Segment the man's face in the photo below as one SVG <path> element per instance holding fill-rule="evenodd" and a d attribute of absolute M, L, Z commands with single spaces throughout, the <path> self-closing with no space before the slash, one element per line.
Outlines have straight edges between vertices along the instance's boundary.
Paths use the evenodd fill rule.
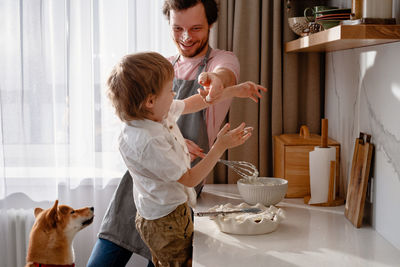
<path fill-rule="evenodd" d="M 170 24 L 172 31 L 173 39 L 178 49 L 180 54 L 185 57 L 198 57 L 202 56 L 206 53 L 208 45 L 209 30 L 210 28 L 208 24 L 205 12 L 203 5 L 200 3 L 185 10 L 178 11 L 172 10 L 170 12 Z"/>

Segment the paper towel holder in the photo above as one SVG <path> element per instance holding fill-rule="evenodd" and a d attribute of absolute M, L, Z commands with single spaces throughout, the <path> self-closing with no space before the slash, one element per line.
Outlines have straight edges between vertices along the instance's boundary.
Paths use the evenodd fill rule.
<path fill-rule="evenodd" d="M 330 164 L 330 177 L 329 182 L 328 197 L 328 201 L 325 203 L 318 203 L 310 204 L 308 205 L 317 206 L 321 206 L 330 207 L 344 205 L 345 199 L 338 196 L 336 196 L 335 183 L 335 179 L 336 161 L 331 161 Z M 312 196 L 308 195 L 304 197 L 304 204 L 308 204 L 311 197 Z"/>
<path fill-rule="evenodd" d="M 336 161 L 331 161 L 330 164 L 329 182 L 328 193 L 328 198 L 326 203 L 314 203 L 309 205 L 320 206 L 336 206 L 343 205 L 344 203 L 344 198 L 340 198 L 339 196 L 336 196 L 335 174 L 336 166 Z M 325 118 L 321 120 L 321 148 L 328 148 L 328 119 Z M 311 197 L 312 196 L 308 195 L 304 197 L 304 203 L 307 204 L 309 203 Z"/>

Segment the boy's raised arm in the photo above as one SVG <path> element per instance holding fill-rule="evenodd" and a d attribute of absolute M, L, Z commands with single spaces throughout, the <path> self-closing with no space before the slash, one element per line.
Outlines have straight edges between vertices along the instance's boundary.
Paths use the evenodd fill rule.
<path fill-rule="evenodd" d="M 218 134 L 216 141 L 210 150 L 201 161 L 192 168 L 182 175 L 178 182 L 184 185 L 189 187 L 193 187 L 199 184 L 214 167 L 218 160 L 222 155 L 226 149 L 232 148 L 240 145 L 247 141 L 250 138 L 252 130 L 248 131 L 246 127 L 245 123 L 241 123 L 239 126 L 234 129 L 230 130 L 230 126 L 228 122 L 222 128 Z"/>

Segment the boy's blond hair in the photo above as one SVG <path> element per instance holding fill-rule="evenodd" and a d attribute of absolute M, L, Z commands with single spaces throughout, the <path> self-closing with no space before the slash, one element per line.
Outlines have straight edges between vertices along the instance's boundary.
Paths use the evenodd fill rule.
<path fill-rule="evenodd" d="M 108 88 L 108 95 L 116 111 L 116 113 L 121 120 L 126 122 L 132 120 L 145 119 L 151 112 L 145 108 L 145 101 L 152 95 L 158 95 L 166 82 L 174 78 L 174 70 L 172 64 L 165 58 L 161 55 L 155 52 L 142 52 L 125 56 L 113 69 L 107 82 Z"/>

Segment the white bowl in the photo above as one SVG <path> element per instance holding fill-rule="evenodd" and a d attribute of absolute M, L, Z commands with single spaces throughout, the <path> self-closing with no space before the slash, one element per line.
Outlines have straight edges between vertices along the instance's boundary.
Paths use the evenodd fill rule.
<path fill-rule="evenodd" d="M 288 187 L 288 181 L 284 179 L 279 178 L 267 177 L 259 177 L 255 179 L 241 179 L 237 181 L 238 190 L 240 194 L 247 203 L 252 205 L 260 203 L 266 206 L 274 205 L 280 202 L 284 197 L 287 191 Z"/>
<path fill-rule="evenodd" d="M 217 225 L 221 232 L 232 234 L 247 235 L 256 235 L 269 233 L 275 231 L 278 227 L 281 221 L 285 218 L 285 214 L 283 210 L 274 206 L 266 207 L 263 205 L 258 203 L 257 205 L 251 206 L 245 203 L 242 203 L 238 205 L 233 205 L 229 203 L 228 204 L 215 206 L 209 209 L 209 211 L 226 211 L 253 208 L 257 208 L 261 210 L 258 214 L 250 213 L 242 213 L 222 214 L 210 217 Z"/>

